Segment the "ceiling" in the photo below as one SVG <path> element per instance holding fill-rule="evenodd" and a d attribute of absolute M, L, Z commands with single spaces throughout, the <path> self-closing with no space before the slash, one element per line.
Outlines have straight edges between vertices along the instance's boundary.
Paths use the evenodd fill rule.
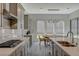
<path fill-rule="evenodd" d="M 22 4 L 25 9 L 25 14 L 68 14 L 73 12 L 79 9 L 79 3 L 22 3 Z"/>

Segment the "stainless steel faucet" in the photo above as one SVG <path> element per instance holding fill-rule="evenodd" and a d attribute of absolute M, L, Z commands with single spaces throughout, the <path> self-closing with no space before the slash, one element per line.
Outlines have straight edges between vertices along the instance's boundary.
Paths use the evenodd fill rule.
<path fill-rule="evenodd" d="M 70 37 L 72 37 L 71 40 L 72 38 L 72 43 L 74 43 L 74 38 L 73 32 L 71 32 L 71 31 L 67 33 L 67 38 L 70 33 Z"/>
<path fill-rule="evenodd" d="M 74 36 L 72 30 L 72 20 L 70 20 L 70 30 L 67 34 L 67 38 L 70 33 L 70 38 L 72 39 L 72 43 L 74 43 Z"/>

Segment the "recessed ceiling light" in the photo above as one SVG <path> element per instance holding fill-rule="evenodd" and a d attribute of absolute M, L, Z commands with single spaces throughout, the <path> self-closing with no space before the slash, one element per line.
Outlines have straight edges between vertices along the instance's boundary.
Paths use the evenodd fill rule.
<path fill-rule="evenodd" d="M 41 11 L 43 11 L 43 8 L 38 9 Z"/>
<path fill-rule="evenodd" d="M 71 8 L 66 8 L 69 9 Z"/>
<path fill-rule="evenodd" d="M 60 11 L 60 9 L 48 9 L 48 11 Z"/>
<path fill-rule="evenodd" d="M 39 8 L 42 9 L 44 8 Z"/>

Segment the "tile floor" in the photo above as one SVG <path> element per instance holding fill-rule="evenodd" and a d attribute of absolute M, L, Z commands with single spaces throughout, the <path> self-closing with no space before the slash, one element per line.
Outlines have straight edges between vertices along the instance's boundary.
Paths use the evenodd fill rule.
<path fill-rule="evenodd" d="M 44 42 L 41 43 L 41 45 L 39 45 L 39 42 L 33 42 L 31 47 L 28 48 L 28 50 L 27 55 L 30 56 L 51 56 L 51 50 L 52 52 L 51 48 L 52 50 L 51 45 L 46 47 L 44 46 Z"/>

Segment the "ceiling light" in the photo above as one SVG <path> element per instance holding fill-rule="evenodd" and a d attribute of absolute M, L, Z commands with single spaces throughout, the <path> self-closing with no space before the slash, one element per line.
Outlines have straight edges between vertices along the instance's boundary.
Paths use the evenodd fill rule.
<path fill-rule="evenodd" d="M 48 11 L 59 11 L 61 9 L 48 9 Z"/>
<path fill-rule="evenodd" d="M 43 8 L 40 8 L 40 11 L 43 11 Z"/>
<path fill-rule="evenodd" d="M 71 8 L 66 8 L 69 9 Z"/>
<path fill-rule="evenodd" d="M 42 9 L 44 8 L 39 8 Z"/>

